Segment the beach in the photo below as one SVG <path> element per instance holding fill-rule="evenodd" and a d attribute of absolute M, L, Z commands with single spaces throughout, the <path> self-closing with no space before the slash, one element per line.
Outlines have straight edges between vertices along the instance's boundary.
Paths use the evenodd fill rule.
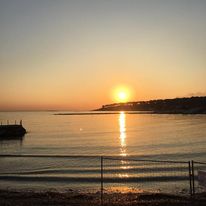
<path fill-rule="evenodd" d="M 49 191 L 39 192 L 29 191 L 7 190 L 0 190 L 0 205 L 3 206 L 45 206 L 43 205 L 61 206 L 65 205 L 70 206 L 85 205 L 83 206 L 96 205 L 101 205 L 101 200 L 99 192 L 93 193 L 84 193 L 72 190 L 67 190 L 69 191 L 63 193 L 54 191 Z M 108 206 L 118 205 L 121 206 L 132 206 L 136 205 L 143 206 L 192 206 L 198 205 L 196 206 L 201 206 L 205 205 L 206 197 L 206 193 L 199 194 L 193 198 L 184 196 L 179 196 L 157 193 L 131 193 L 133 192 L 125 193 L 116 192 L 114 193 L 108 193 L 104 194 L 103 205 Z"/>

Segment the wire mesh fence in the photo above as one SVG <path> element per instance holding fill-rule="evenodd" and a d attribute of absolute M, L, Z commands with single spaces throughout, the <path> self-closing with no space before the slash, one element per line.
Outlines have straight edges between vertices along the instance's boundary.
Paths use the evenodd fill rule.
<path fill-rule="evenodd" d="M 99 189 L 100 179 L 100 157 L 94 156 L 70 156 L 36 155 L 25 155 L 21 156 L 15 155 L 13 156 L 1 156 L 0 161 L 0 180 L 4 183 L 4 187 L 8 187 L 15 186 L 23 189 L 26 188 L 46 190 L 47 189 L 53 189 L 62 190 L 73 189 L 81 191 L 85 191 Z"/>
<path fill-rule="evenodd" d="M 193 194 L 199 193 L 206 192 L 206 162 L 191 161 L 192 171 L 191 170 L 192 174 L 192 188 Z"/>
<path fill-rule="evenodd" d="M 191 193 L 191 181 L 189 172 L 190 162 L 163 161 L 150 160 L 146 160 L 130 158 L 121 157 L 117 158 L 111 157 L 103 157 L 103 182 L 104 194 L 115 192 L 127 192 L 131 191 L 136 192 L 159 192 L 173 194 L 179 194 L 186 195 Z M 109 202 L 108 195 L 105 201 Z"/>
<path fill-rule="evenodd" d="M 76 156 L 40 155 L 0 155 L 0 181 L 5 188 L 11 187 L 33 189 L 37 188 L 46 189 L 53 188 L 61 190 L 76 190 L 84 192 L 96 192 L 99 200 L 101 204 L 113 201 L 108 194 L 115 193 L 123 193 L 132 192 L 136 193 L 143 192 L 166 193 L 171 194 L 186 195 L 193 194 L 195 189 L 197 192 L 203 190 L 199 179 L 201 174 L 201 171 L 206 169 L 206 163 L 183 161 L 168 161 L 158 160 L 138 159 L 137 157 L 111 156 Z"/>

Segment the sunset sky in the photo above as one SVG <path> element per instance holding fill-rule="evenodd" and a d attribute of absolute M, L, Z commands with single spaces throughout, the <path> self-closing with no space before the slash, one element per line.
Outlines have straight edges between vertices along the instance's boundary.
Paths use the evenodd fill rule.
<path fill-rule="evenodd" d="M 115 91 L 123 87 L 129 94 L 128 100 L 132 101 L 162 98 L 171 98 L 196 95 L 206 95 L 206 0 L 200 0 L 80 0 L 0 0 L 0 110 L 58 109 L 81 110 L 98 108 L 103 104 L 117 102 Z"/>

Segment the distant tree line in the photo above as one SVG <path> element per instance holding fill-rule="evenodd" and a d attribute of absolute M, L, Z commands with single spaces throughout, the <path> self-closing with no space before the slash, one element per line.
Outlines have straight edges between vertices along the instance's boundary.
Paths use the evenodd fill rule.
<path fill-rule="evenodd" d="M 117 103 L 104 105 L 99 109 L 96 110 L 101 111 L 150 111 L 156 113 L 176 113 L 197 114 L 206 114 L 206 97 L 192 97 L 188 98 L 182 98 L 168 99 L 164 99 L 145 101 L 130 102 L 124 103 Z"/>

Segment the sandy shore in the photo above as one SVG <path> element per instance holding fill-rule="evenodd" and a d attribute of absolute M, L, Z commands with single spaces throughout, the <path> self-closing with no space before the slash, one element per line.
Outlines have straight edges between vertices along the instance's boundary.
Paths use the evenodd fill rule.
<path fill-rule="evenodd" d="M 24 191 L 4 190 L 0 190 L 0 206 L 43 206 L 47 205 L 58 206 L 65 206 L 63 205 L 72 206 L 78 206 L 82 205 L 86 206 L 95 205 L 100 205 L 100 192 L 94 193 L 82 193 L 71 190 L 67 192 L 62 193 L 58 192 L 44 192 Z M 134 205 L 143 206 L 197 206 L 201 206 L 205 205 L 206 199 L 206 193 L 198 195 L 194 198 L 169 195 L 157 193 L 121 193 L 115 192 L 117 193 L 108 193 L 104 194 L 104 205 L 107 206 L 111 205 L 130 206 L 136 206 Z"/>

